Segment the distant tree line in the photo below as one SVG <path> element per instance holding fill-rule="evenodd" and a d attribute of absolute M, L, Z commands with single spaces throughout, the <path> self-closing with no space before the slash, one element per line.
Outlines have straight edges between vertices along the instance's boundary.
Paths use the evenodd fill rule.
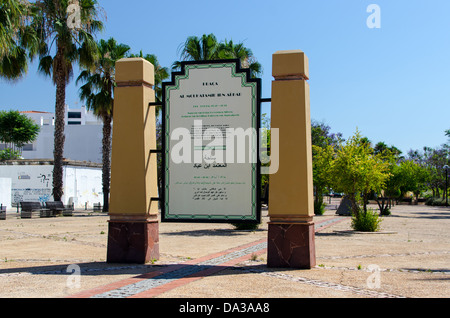
<path fill-rule="evenodd" d="M 445 171 L 444 166 L 450 164 L 450 143 L 446 143 L 436 148 L 424 147 L 422 151 L 416 150 L 410 150 L 405 157 L 400 150 L 394 146 L 388 146 L 382 141 L 374 145 L 357 130 L 353 136 L 347 140 L 342 139 L 342 134 L 332 134 L 328 125 L 312 121 L 313 175 L 315 194 L 315 212 L 319 214 L 323 213 L 323 196 L 331 191 L 344 193 L 352 203 L 352 213 L 357 216 L 361 211 L 367 211 L 367 205 L 369 198 L 377 201 L 381 215 L 389 213 L 389 208 L 393 200 L 397 202 L 410 194 L 417 203 L 420 196 L 428 199 L 428 201 L 438 201 L 442 204 L 446 196 L 445 191 Z M 450 137 L 449 129 L 445 134 Z"/>

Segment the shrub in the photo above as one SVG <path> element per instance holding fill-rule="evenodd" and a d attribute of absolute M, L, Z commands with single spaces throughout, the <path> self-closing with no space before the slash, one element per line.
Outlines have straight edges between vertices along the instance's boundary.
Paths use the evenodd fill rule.
<path fill-rule="evenodd" d="M 323 215 L 325 211 L 325 207 L 326 205 L 322 202 L 320 202 L 314 201 L 314 211 L 315 215 Z"/>
<path fill-rule="evenodd" d="M 2 150 L 0 150 L 0 160 L 5 161 L 3 160 L 7 160 L 20 159 L 21 156 L 20 151 L 16 150 L 13 150 L 9 148 Z"/>
<path fill-rule="evenodd" d="M 368 208 L 366 213 L 363 210 L 359 212 L 357 217 L 353 215 L 352 217 L 352 221 L 351 225 L 353 229 L 357 231 L 368 232 L 376 232 L 380 230 L 380 224 L 382 220 L 377 213 L 372 209 Z"/>
<path fill-rule="evenodd" d="M 445 206 L 446 202 L 446 200 L 441 198 L 436 198 L 430 197 L 426 199 L 425 204 L 429 206 Z"/>

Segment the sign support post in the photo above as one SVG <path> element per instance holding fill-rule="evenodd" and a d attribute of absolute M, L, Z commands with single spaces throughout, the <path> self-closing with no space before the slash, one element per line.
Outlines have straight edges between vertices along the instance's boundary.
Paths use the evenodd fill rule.
<path fill-rule="evenodd" d="M 157 154 L 151 150 L 156 150 L 156 130 L 155 107 L 148 104 L 155 101 L 155 93 L 152 87 L 154 83 L 154 65 L 141 58 L 120 59 L 116 64 L 116 77 L 117 87 L 115 88 L 113 138 L 111 169 L 111 179 L 110 214 L 108 239 L 107 262 L 120 263 L 146 263 L 150 261 L 159 259 L 159 239 L 158 202 L 151 199 L 158 197 L 157 178 Z"/>
<path fill-rule="evenodd" d="M 280 136 L 279 145 L 279 170 L 270 176 L 269 207 L 268 254 L 267 263 L 268 267 L 282 267 L 310 269 L 315 266 L 314 216 L 313 197 L 311 135 L 310 103 L 308 77 L 308 60 L 305 54 L 299 50 L 279 51 L 273 55 L 273 73 L 271 115 L 271 127 L 279 129 Z"/>

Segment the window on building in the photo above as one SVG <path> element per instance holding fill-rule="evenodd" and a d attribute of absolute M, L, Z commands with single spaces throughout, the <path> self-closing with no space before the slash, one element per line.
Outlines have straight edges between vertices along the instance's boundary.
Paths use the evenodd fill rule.
<path fill-rule="evenodd" d="M 25 144 L 22 149 L 22 151 L 33 151 L 34 149 L 33 144 Z"/>
<path fill-rule="evenodd" d="M 68 112 L 68 117 L 69 119 L 73 119 L 77 118 L 81 119 L 81 112 Z"/>
<path fill-rule="evenodd" d="M 68 121 L 68 125 L 81 125 L 81 122 L 79 121 Z"/>

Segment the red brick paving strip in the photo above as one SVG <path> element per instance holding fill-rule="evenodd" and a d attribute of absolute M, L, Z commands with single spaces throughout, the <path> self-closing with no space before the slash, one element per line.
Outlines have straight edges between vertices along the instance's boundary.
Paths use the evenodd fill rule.
<path fill-rule="evenodd" d="M 141 275 L 126 279 L 103 286 L 69 296 L 66 298 L 88 298 L 97 295 L 148 279 L 177 270 L 189 265 L 193 265 L 237 251 L 263 243 L 268 239 L 262 239 L 257 241 L 234 248 L 192 260 L 187 261 L 181 264 L 173 265 L 168 265 L 167 267 L 146 273 Z M 256 252 L 233 259 L 212 267 L 175 280 L 139 293 L 128 298 L 147 298 L 154 297 L 173 289 L 190 283 L 207 276 L 211 275 L 249 259 L 254 255 L 260 255 L 266 252 L 265 248 Z M 349 218 L 337 217 L 326 220 L 317 224 L 315 231 L 318 232 L 328 227 L 337 224 Z"/>

